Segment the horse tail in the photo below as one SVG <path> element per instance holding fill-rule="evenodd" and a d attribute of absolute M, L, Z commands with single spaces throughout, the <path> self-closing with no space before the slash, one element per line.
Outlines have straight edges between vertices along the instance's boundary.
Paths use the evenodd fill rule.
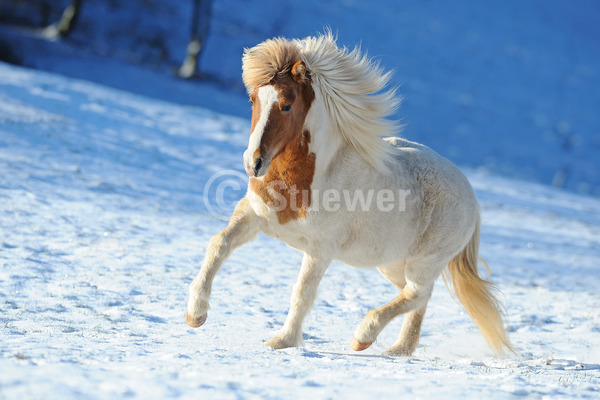
<path fill-rule="evenodd" d="M 497 354 L 503 354 L 505 349 L 514 352 L 506 334 L 501 314 L 501 305 L 493 292 L 498 289 L 490 282 L 480 277 L 477 269 L 480 234 L 480 217 L 478 212 L 475 229 L 470 240 L 466 246 L 449 264 L 442 274 L 444 281 L 451 292 L 447 282 L 451 279 L 453 284 L 454 292 L 465 309 L 471 317 L 489 345 Z M 481 260 L 487 268 L 489 276 L 489 269 L 485 261 Z"/>

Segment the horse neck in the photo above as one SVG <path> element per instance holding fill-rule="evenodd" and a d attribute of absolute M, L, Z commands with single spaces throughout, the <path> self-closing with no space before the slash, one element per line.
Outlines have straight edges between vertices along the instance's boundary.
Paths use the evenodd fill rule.
<path fill-rule="evenodd" d="M 315 164 L 315 176 L 316 178 L 324 175 L 343 143 L 341 138 L 333 134 L 331 127 L 331 121 L 327 113 L 323 98 L 318 90 L 315 87 L 315 98 L 307 115 L 305 120 L 304 129 L 308 131 L 311 137 L 309 147 L 310 152 L 314 152 L 316 157 Z"/>

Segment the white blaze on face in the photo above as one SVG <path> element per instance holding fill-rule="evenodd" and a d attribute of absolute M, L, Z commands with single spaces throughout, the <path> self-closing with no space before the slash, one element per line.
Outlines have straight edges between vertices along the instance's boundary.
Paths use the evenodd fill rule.
<path fill-rule="evenodd" d="M 244 153 L 244 163 L 247 170 L 253 168 L 253 158 L 254 154 L 260 145 L 263 133 L 268 121 L 270 111 L 274 103 L 278 102 L 278 91 L 271 85 L 259 87 L 257 94 L 260 106 L 260 115 L 259 119 L 250 135 L 248 148 Z"/>

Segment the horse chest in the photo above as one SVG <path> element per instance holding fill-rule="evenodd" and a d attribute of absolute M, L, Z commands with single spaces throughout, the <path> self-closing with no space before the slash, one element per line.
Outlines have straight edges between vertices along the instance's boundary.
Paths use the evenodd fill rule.
<path fill-rule="evenodd" d="M 315 153 L 309 152 L 308 144 L 311 135 L 305 130 L 303 140 L 298 143 L 294 143 L 286 147 L 282 153 L 274 159 L 266 175 L 262 178 L 250 178 L 249 185 L 249 190 L 253 195 L 252 200 L 263 203 L 262 207 L 258 207 L 265 218 L 274 213 L 279 224 L 285 224 L 293 220 L 305 218 L 312 199 L 311 185 L 313 181 L 316 157 Z"/>

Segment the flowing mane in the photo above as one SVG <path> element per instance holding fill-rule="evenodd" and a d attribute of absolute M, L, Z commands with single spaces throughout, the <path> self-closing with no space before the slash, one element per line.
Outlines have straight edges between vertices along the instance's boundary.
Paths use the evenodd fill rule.
<path fill-rule="evenodd" d="M 251 94 L 255 88 L 269 84 L 275 77 L 278 73 L 287 73 L 294 63 L 301 60 L 300 51 L 296 44 L 284 38 L 273 38 L 265 41 L 250 49 L 245 49 L 242 61 L 242 78 L 247 90 L 248 94 Z"/>
<path fill-rule="evenodd" d="M 267 84 L 279 73 L 286 73 L 296 61 L 304 61 L 311 77 L 314 90 L 320 93 L 330 118 L 332 133 L 341 137 L 356 150 L 367 163 L 381 171 L 386 171 L 385 163 L 390 160 L 392 147 L 379 138 L 383 136 L 390 136 L 398 133 L 399 127 L 395 121 L 385 118 L 394 114 L 400 102 L 394 90 L 383 91 L 390 79 L 391 72 L 384 73 L 379 65 L 361 53 L 360 48 L 356 47 L 351 51 L 344 47 L 339 49 L 331 32 L 322 35 L 293 41 L 282 38 L 270 39 L 250 49 L 245 50 L 243 58 L 243 80 L 249 94 L 256 88 Z"/>

